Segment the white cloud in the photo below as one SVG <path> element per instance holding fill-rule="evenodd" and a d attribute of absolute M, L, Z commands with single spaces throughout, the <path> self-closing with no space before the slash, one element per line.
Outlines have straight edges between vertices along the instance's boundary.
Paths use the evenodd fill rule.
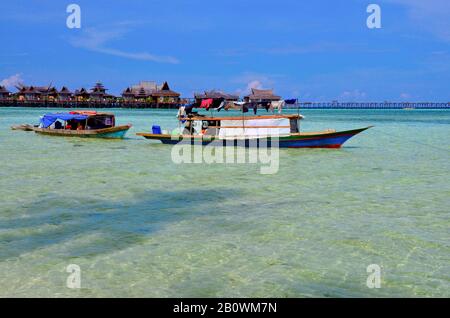
<path fill-rule="evenodd" d="M 247 85 L 247 86 L 245 90 L 246 92 L 250 92 L 252 88 L 261 89 L 263 88 L 263 84 L 258 80 L 254 80 L 250 81 Z"/>
<path fill-rule="evenodd" d="M 174 57 L 157 55 L 146 52 L 129 52 L 109 47 L 107 45 L 110 41 L 119 39 L 127 33 L 127 31 L 123 29 L 99 30 L 95 28 L 85 28 L 81 36 L 72 38 L 69 41 L 73 46 L 86 49 L 95 52 L 107 54 L 125 58 L 162 63 L 176 64 L 180 61 Z"/>
<path fill-rule="evenodd" d="M 274 88 L 275 84 L 275 78 L 284 77 L 281 75 L 269 75 L 254 73 L 247 72 L 238 76 L 231 80 L 231 82 L 242 85 L 244 88 L 236 89 L 236 93 L 242 94 L 246 94 L 250 93 L 252 88 L 263 89 L 267 89 Z"/>
<path fill-rule="evenodd" d="M 401 99 L 407 99 L 411 98 L 411 95 L 407 93 L 401 93 L 400 96 Z"/>
<path fill-rule="evenodd" d="M 21 79 L 21 74 L 17 74 L 13 75 L 0 81 L 0 86 L 10 87 L 14 87 L 17 85 L 21 84 L 23 81 L 22 77 Z"/>

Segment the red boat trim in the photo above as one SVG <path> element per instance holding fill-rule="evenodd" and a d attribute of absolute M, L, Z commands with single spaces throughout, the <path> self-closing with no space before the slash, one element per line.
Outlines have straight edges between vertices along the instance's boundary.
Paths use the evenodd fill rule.
<path fill-rule="evenodd" d="M 340 144 L 331 144 L 329 145 L 308 146 L 287 146 L 287 148 L 332 148 L 334 149 L 341 148 L 342 145 Z"/>
<path fill-rule="evenodd" d="M 289 139 L 290 140 L 309 140 L 322 139 L 340 137 L 353 136 L 357 133 L 346 134 L 342 134 L 336 133 L 337 134 L 327 135 L 323 135 L 311 137 L 303 138 L 300 136 L 291 136 L 295 138 Z M 299 137 L 297 138 L 294 137 Z"/>

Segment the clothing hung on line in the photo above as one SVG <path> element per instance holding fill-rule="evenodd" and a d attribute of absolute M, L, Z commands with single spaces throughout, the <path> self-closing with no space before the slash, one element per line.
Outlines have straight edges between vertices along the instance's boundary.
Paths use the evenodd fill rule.
<path fill-rule="evenodd" d="M 241 108 L 237 105 L 235 104 L 237 103 L 233 102 L 229 101 L 231 102 L 227 102 L 225 106 L 225 110 L 227 111 L 231 109 L 237 110 Z"/>
<path fill-rule="evenodd" d="M 282 109 L 285 105 L 285 101 L 283 100 L 279 101 L 273 101 L 271 102 L 271 106 L 272 110 L 277 109 L 279 114 L 280 113 L 282 112 Z"/>
<path fill-rule="evenodd" d="M 226 101 L 222 101 L 217 109 L 218 112 L 220 112 L 220 110 L 224 109 L 226 105 Z"/>
<path fill-rule="evenodd" d="M 190 115 L 188 114 L 192 113 L 193 107 L 194 109 L 194 104 L 189 104 L 185 106 L 183 107 L 185 107 L 185 111 L 186 115 Z"/>
<path fill-rule="evenodd" d="M 201 105 L 200 103 L 200 108 L 206 108 L 206 110 L 210 110 L 209 109 L 211 106 L 213 102 L 213 99 L 209 98 L 211 99 L 206 99 L 202 100 Z"/>
<path fill-rule="evenodd" d="M 251 105 L 253 109 L 254 114 L 256 115 L 257 113 L 258 104 L 256 103 L 251 103 Z"/>
<path fill-rule="evenodd" d="M 296 104 L 297 100 L 298 99 L 288 99 L 284 100 L 286 104 Z"/>

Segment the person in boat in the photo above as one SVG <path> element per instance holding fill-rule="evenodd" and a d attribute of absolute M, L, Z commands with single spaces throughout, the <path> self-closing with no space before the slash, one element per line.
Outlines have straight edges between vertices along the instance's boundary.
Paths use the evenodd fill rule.
<path fill-rule="evenodd" d="M 79 122 L 76 130 L 78 131 L 83 130 L 84 130 L 84 127 L 82 123 L 80 122 Z"/>
<path fill-rule="evenodd" d="M 188 120 L 188 122 L 187 120 L 184 128 L 183 131 L 184 136 L 185 135 L 189 135 L 191 134 L 191 130 L 192 128 L 192 132 L 193 134 L 192 121 Z"/>
<path fill-rule="evenodd" d="M 71 130 L 72 128 L 72 122 L 71 121 L 67 121 L 65 128 L 67 130 Z"/>
<path fill-rule="evenodd" d="M 201 135 L 205 135 L 207 134 L 208 126 L 208 121 L 204 121 L 202 122 Z"/>
<path fill-rule="evenodd" d="M 60 121 L 56 121 L 54 124 L 54 129 L 62 129 L 63 127 L 61 122 Z"/>
<path fill-rule="evenodd" d="M 217 125 L 215 121 L 209 120 L 207 121 L 202 121 L 202 127 L 201 134 L 204 135 L 215 135 L 217 131 L 216 125 Z"/>

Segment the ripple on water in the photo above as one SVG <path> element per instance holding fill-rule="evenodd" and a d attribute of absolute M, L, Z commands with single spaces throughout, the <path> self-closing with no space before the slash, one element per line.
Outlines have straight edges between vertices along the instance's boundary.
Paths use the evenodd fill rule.
<path fill-rule="evenodd" d="M 152 124 L 161 124 L 165 130 L 175 128 L 174 111 L 156 110 L 114 110 L 120 123 L 134 123 L 127 140 L 118 141 L 46 137 L 9 130 L 10 125 L 19 122 L 32 122 L 44 111 L 39 109 L 0 109 L 0 136 L 2 140 L 0 187 L 3 195 L 0 210 L 0 296 L 35 296 L 76 297 L 110 296 L 187 297 L 286 297 L 449 296 L 448 262 L 449 248 L 449 141 L 441 137 L 449 135 L 450 114 L 444 111 L 405 112 L 397 111 L 342 111 L 306 110 L 305 130 L 328 128 L 345 129 L 374 124 L 374 128 L 353 139 L 341 150 L 280 150 L 280 168 L 276 175 L 260 175 L 258 165 L 172 164 L 171 148 L 149 142 L 134 135 L 138 131 L 149 131 Z M 71 290 L 65 287 L 67 277 L 66 266 L 75 263 L 82 269 L 82 290 Z M 374 263 L 382 267 L 382 289 L 366 288 L 367 266 Z M 413 137 L 421 135 L 420 145 Z"/>

